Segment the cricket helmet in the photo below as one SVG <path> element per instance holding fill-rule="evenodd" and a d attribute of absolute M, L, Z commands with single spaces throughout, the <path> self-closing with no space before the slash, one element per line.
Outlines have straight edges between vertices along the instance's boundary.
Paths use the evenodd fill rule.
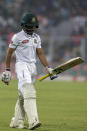
<path fill-rule="evenodd" d="M 27 14 L 24 14 L 21 20 L 21 25 L 24 30 L 26 33 L 30 33 L 31 32 L 35 30 L 33 29 L 39 28 L 39 23 L 37 18 L 35 14 L 29 13 L 25 13 Z"/>

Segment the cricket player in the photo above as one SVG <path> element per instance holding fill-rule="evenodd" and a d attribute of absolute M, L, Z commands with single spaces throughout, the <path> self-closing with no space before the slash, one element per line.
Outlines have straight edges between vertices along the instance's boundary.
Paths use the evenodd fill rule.
<path fill-rule="evenodd" d="M 11 74 L 10 65 L 12 53 L 15 51 L 16 57 L 15 71 L 17 75 L 18 83 L 18 99 L 16 103 L 14 116 L 11 121 L 10 126 L 12 128 L 24 128 L 24 124 L 25 112 L 27 115 L 29 125 L 29 129 L 34 129 L 40 126 L 41 124 L 38 117 L 36 102 L 36 91 L 34 87 L 35 77 L 37 73 L 36 66 L 36 55 L 37 55 L 44 66 L 45 67 L 46 67 L 48 73 L 52 74 L 52 68 L 49 68 L 49 64 L 48 63 L 41 47 L 41 40 L 39 35 L 35 33 L 35 30 L 39 28 L 39 23 L 37 18 L 35 14 L 30 13 L 26 13 L 22 18 L 21 23 L 22 30 L 14 35 L 9 46 L 6 58 L 6 66 L 5 70 L 2 74 L 2 81 L 8 85 L 11 79 Z"/>

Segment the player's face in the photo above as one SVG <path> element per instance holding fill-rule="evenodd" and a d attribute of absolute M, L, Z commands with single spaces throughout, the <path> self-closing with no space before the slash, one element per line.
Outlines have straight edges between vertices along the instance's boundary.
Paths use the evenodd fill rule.
<path fill-rule="evenodd" d="M 23 29 L 27 34 L 32 35 L 34 31 L 36 31 L 37 28 L 32 26 L 33 27 L 25 26 L 24 25 Z"/>

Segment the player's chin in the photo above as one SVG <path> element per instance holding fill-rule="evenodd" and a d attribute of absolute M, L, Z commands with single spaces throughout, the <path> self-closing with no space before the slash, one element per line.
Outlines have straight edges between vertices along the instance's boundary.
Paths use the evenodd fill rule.
<path fill-rule="evenodd" d="M 32 35 L 34 32 L 34 30 L 30 30 L 32 31 L 26 31 L 26 33 Z"/>
<path fill-rule="evenodd" d="M 28 34 L 32 35 L 35 31 L 36 30 L 31 29 L 33 30 L 25 29 L 23 30 Z"/>

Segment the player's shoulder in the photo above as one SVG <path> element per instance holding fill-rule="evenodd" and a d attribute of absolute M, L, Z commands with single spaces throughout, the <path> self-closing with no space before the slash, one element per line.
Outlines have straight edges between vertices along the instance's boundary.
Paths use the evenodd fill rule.
<path fill-rule="evenodd" d="M 14 35 L 17 37 L 21 37 L 23 35 L 23 31 L 19 31 L 21 32 L 18 32 Z"/>
<path fill-rule="evenodd" d="M 22 31 L 15 33 L 12 38 L 12 39 L 16 39 L 17 40 L 23 36 L 23 31 Z"/>

